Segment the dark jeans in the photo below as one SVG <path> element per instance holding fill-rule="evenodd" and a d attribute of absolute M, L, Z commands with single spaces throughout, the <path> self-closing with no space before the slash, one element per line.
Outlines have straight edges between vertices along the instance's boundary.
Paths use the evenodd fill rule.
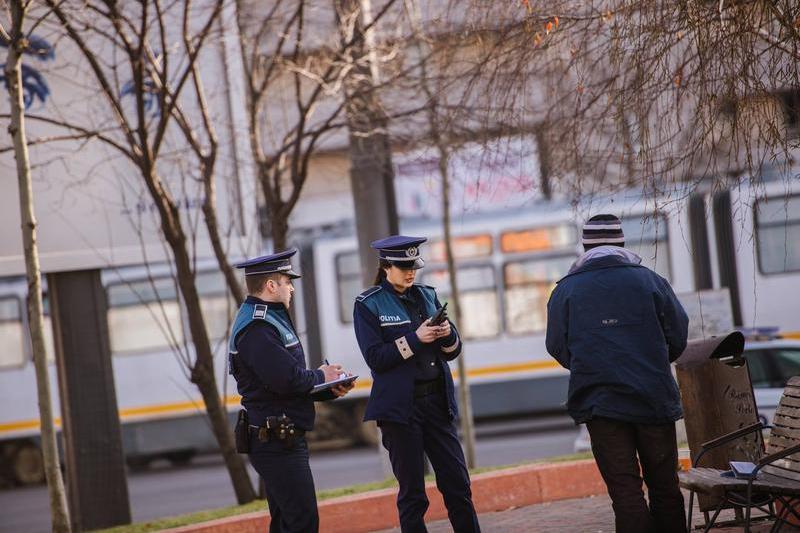
<path fill-rule="evenodd" d="M 684 500 L 678 484 L 677 468 L 678 456 L 674 423 L 666 424 L 638 424 L 597 417 L 587 422 L 594 456 L 611 498 L 615 516 L 616 531 L 625 533 L 650 532 L 686 532 L 686 527 Z M 642 477 L 647 486 L 650 503 L 649 509 L 642 490 Z"/>
<path fill-rule="evenodd" d="M 314 483 L 309 464 L 308 444 L 303 436 L 292 450 L 285 450 L 281 441 L 261 442 L 253 435 L 250 440 L 251 450 L 249 457 L 251 463 L 264 481 L 267 500 L 271 518 L 270 533 L 314 533 L 318 531 L 319 525 L 318 513 Z"/>
<path fill-rule="evenodd" d="M 418 533 L 427 531 L 424 521 L 424 516 L 429 504 L 424 485 L 424 456 L 427 455 L 435 473 L 437 487 L 442 494 L 451 524 L 455 533 L 480 533 L 478 519 L 471 498 L 470 481 L 463 454 L 454 423 L 450 420 L 444 396 L 441 392 L 415 399 L 413 412 L 408 424 L 380 421 L 383 445 L 388 450 L 394 474 L 400 484 L 397 502 L 402 533 Z"/>

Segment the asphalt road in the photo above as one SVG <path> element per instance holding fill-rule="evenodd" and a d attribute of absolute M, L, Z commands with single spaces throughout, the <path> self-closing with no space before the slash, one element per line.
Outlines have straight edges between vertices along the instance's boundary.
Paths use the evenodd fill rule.
<path fill-rule="evenodd" d="M 133 520 L 137 522 L 236 504 L 235 498 L 225 469 L 219 457 L 214 455 L 195 458 L 188 466 L 174 467 L 166 463 L 156 463 L 147 471 L 128 474 L 128 484 Z M 486 424 L 478 428 L 477 451 L 478 466 L 492 466 L 510 464 L 571 453 L 573 443 L 578 431 L 565 416 L 556 418 Z M 373 447 L 336 451 L 312 451 L 311 464 L 317 489 L 327 489 L 380 480 L 388 477 L 381 457 Z M 0 533 L 24 532 L 34 533 L 50 531 L 49 509 L 46 489 L 44 486 L 0 491 Z M 251 470 L 251 475 L 255 480 L 255 472 Z"/>

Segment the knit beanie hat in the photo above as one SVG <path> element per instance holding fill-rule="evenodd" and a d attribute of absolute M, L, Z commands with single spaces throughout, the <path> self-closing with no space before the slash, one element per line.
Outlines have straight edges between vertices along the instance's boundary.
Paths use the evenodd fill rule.
<path fill-rule="evenodd" d="M 586 250 L 599 246 L 608 245 L 624 246 L 625 241 L 620 219 L 613 215 L 607 214 L 600 214 L 592 217 L 583 225 L 582 242 Z"/>

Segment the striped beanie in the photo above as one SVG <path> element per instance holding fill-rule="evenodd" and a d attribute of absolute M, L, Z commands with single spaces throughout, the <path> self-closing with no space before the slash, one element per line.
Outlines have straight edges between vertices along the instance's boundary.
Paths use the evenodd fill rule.
<path fill-rule="evenodd" d="M 620 219 L 613 215 L 607 214 L 600 214 L 592 217 L 584 224 L 582 234 L 582 242 L 586 250 L 599 246 L 608 245 L 624 246 L 625 241 Z"/>

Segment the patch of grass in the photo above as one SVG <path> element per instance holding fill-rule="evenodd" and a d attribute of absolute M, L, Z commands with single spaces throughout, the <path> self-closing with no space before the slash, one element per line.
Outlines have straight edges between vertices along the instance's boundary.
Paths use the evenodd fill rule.
<path fill-rule="evenodd" d="M 145 533 L 184 526 L 252 512 L 266 511 L 267 505 L 265 500 L 257 500 L 247 504 L 227 507 L 188 514 L 146 522 L 139 523 L 102 530 L 101 533 Z M 318 501 L 398 486 L 395 478 L 388 478 L 383 481 L 359 484 L 333 489 L 322 490 L 317 493 Z M 474 468 L 469 470 L 471 475 L 532 464 L 555 463 L 593 458 L 591 452 L 585 452 L 508 465 Z M 426 481 L 434 481 L 434 474 L 426 475 Z"/>

